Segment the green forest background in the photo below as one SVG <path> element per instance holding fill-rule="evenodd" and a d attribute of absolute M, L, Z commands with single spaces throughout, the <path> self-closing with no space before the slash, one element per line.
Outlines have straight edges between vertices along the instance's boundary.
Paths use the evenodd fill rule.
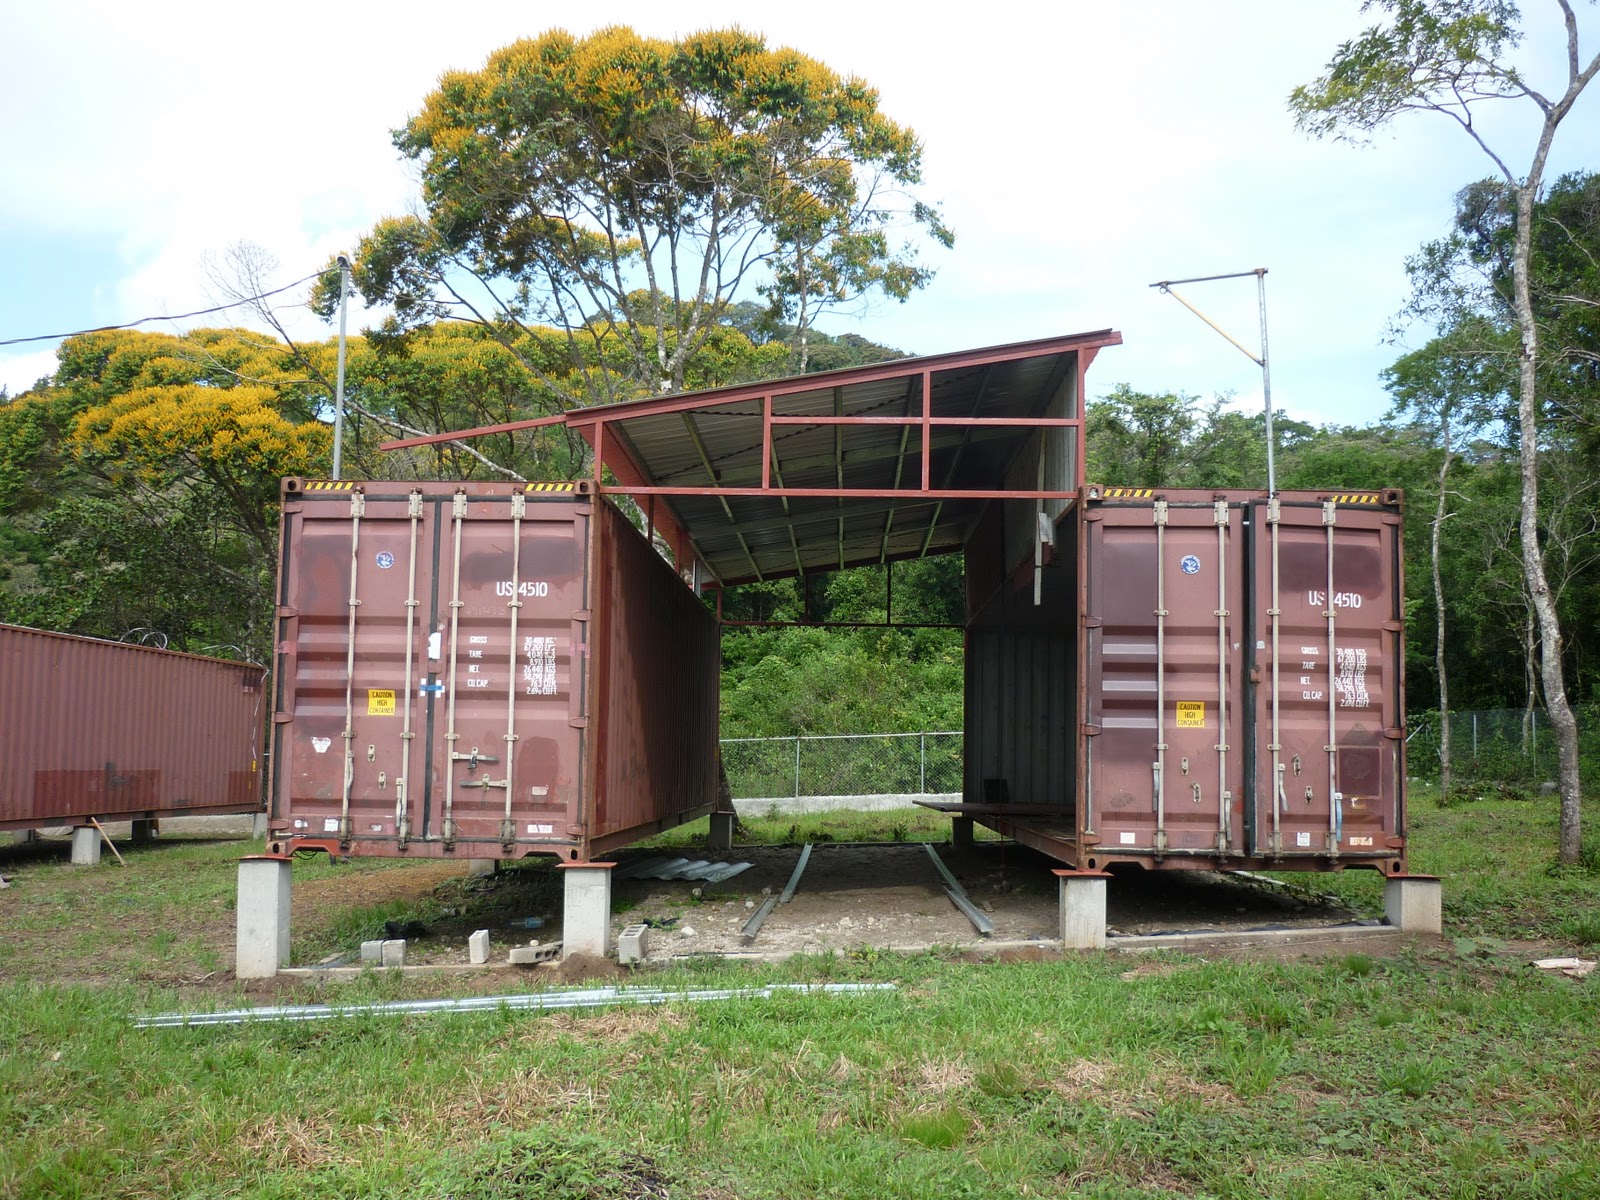
<path fill-rule="evenodd" d="M 37 627 L 267 662 L 270 653 L 278 481 L 281 474 L 327 475 L 334 339 L 308 344 L 230 327 L 179 335 L 123 331 L 84 334 L 62 344 L 57 371 L 24 393 L 0 398 L 0 620 Z M 1454 228 L 1411 261 L 1419 315 L 1456 305 L 1439 337 L 1397 359 L 1381 381 L 1393 403 L 1386 418 L 1370 426 L 1313 426 L 1276 415 L 1277 473 L 1280 488 L 1406 490 L 1407 702 L 1414 713 L 1438 706 L 1431 536 L 1437 522 L 1453 708 L 1519 708 L 1536 704 L 1538 647 L 1517 554 L 1518 459 L 1513 391 L 1516 343 L 1504 305 L 1507 210 L 1502 189 L 1482 183 L 1462 191 Z M 565 478 L 585 468 L 580 448 L 541 430 L 386 455 L 375 448 L 397 428 L 456 429 L 544 413 L 547 405 L 519 360 L 544 355 L 553 370 L 569 352 L 553 329 L 522 329 L 516 344 L 472 322 L 434 321 L 350 341 L 346 478 Z M 1540 206 L 1540 293 L 1565 352 L 1546 366 L 1541 526 L 1560 609 L 1574 701 L 1593 703 L 1600 608 L 1600 435 L 1600 322 L 1558 297 L 1600 292 L 1600 176 L 1563 177 Z M 723 734 L 732 737 L 960 729 L 962 657 L 959 629 L 731 629 L 724 635 Z M 1224 397 L 1139 393 L 1119 384 L 1088 402 L 1087 469 L 1091 482 L 1144 487 L 1260 488 L 1265 478 L 1265 417 L 1240 411 Z M 892 569 L 895 623 L 961 623 L 960 556 L 741 587 L 724 599 L 730 619 L 866 623 L 885 620 L 885 569 Z M 752 304 L 732 307 L 687 368 L 685 387 L 698 388 L 786 375 L 794 369 L 793 327 L 774 323 Z M 859 335 L 810 332 L 805 368 L 813 372 L 901 356 Z"/>

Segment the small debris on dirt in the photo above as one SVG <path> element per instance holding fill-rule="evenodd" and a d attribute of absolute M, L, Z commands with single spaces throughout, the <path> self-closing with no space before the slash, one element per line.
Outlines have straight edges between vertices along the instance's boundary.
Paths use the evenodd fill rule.
<path fill-rule="evenodd" d="M 1548 971 L 1556 971 L 1569 977 L 1583 979 L 1596 969 L 1598 962 L 1574 957 L 1556 957 L 1536 960 L 1531 964 L 1536 968 Z"/>

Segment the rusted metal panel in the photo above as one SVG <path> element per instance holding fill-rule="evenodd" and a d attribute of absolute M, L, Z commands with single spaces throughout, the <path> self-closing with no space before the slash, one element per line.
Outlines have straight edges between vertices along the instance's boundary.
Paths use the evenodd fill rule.
<path fill-rule="evenodd" d="M 1022 575 L 969 581 L 968 715 L 969 767 L 964 802 L 1058 803 L 1037 786 L 1059 754 L 1052 725 L 1035 720 L 1041 695 L 1040 664 L 1068 675 L 1082 715 L 1074 730 L 1073 826 L 1029 814 L 999 822 L 1006 830 L 1083 869 L 1125 860 L 1152 867 L 1272 866 L 1313 869 L 1365 864 L 1392 873 L 1404 870 L 1404 745 L 1399 494 L 1258 493 L 1091 488 L 1057 531 L 1057 546 L 1035 594 Z M 967 562 L 995 571 L 1004 560 L 971 546 Z M 1080 581 L 1063 587 L 1068 560 L 1076 562 Z M 1056 648 L 1076 643 L 1074 657 L 1063 663 Z"/>
<path fill-rule="evenodd" d="M 718 656 L 713 618 L 621 513 L 583 484 L 321 483 L 289 480 L 285 481 L 279 605 L 279 685 L 274 701 L 273 829 L 290 844 L 373 855 L 511 857 L 540 852 L 580 861 L 599 849 L 597 838 L 624 839 L 683 818 L 709 773 L 706 802 L 714 799 Z"/>
<path fill-rule="evenodd" d="M 716 801 L 720 673 L 720 634 L 715 617 L 614 507 L 605 503 L 596 508 L 596 625 L 590 663 L 597 681 L 598 736 L 596 793 L 590 835 L 599 851 L 634 840 L 631 831 L 653 829 L 684 815 L 704 811 Z"/>
<path fill-rule="evenodd" d="M 98 820 L 159 818 L 172 815 L 253 811 L 261 806 L 259 762 L 265 693 L 264 667 L 0 624 L 0 828 L 15 829 Z"/>

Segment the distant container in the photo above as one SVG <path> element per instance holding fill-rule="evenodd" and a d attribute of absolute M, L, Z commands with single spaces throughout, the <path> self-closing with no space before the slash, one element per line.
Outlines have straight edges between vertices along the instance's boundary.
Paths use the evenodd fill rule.
<path fill-rule="evenodd" d="M 380 856 L 506 858 L 538 854 L 581 862 L 707 812 L 716 804 L 720 646 L 715 618 L 621 511 L 584 482 L 563 484 L 331 482 L 284 481 L 270 811 L 275 847 Z"/>
<path fill-rule="evenodd" d="M 257 811 L 261 808 L 259 757 L 264 719 L 265 667 L 0 624 L 0 828 L 11 830 L 98 821 Z"/>
<path fill-rule="evenodd" d="M 995 505 L 968 545 L 965 809 L 972 815 L 1082 870 L 1128 861 L 1152 868 L 1266 867 L 1317 870 L 1359 865 L 1394 874 L 1405 872 L 1403 631 L 1400 493 L 1283 493 L 1271 501 L 1263 493 L 1090 488 L 1053 528 L 1054 545 L 1020 562 L 1008 562 L 1006 529 L 1036 516 Z"/>

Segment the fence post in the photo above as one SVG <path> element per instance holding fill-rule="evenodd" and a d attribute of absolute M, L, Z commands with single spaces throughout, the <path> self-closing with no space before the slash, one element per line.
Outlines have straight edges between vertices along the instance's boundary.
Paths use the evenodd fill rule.
<path fill-rule="evenodd" d="M 801 748 L 800 739 L 797 735 L 795 739 L 794 796 L 797 800 L 800 796 Z"/>
<path fill-rule="evenodd" d="M 1475 711 L 1472 715 L 1473 741 L 1473 751 L 1474 761 L 1476 762 L 1478 755 L 1478 715 Z"/>
<path fill-rule="evenodd" d="M 919 734 L 919 794 L 927 795 L 926 783 L 926 733 Z"/>

